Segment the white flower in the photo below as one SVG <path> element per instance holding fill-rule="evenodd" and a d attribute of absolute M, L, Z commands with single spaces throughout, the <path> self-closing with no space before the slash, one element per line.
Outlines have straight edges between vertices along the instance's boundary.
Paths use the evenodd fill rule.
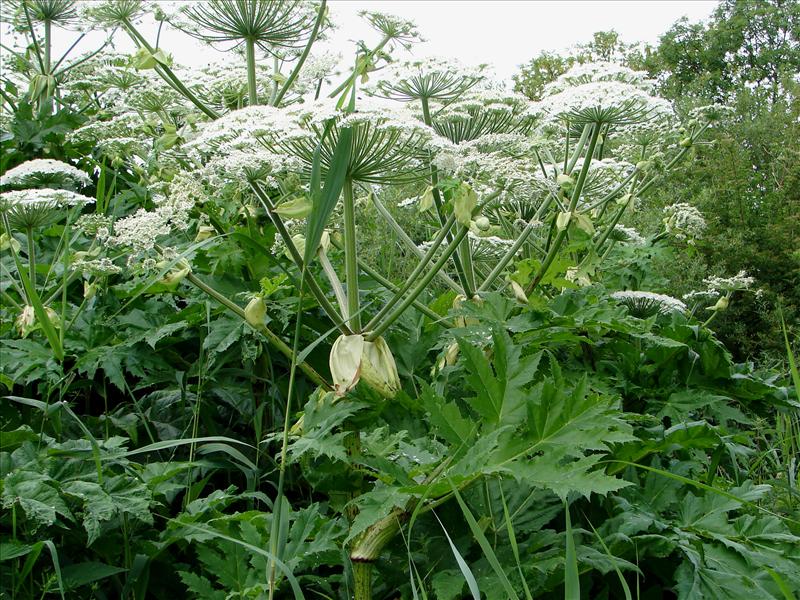
<path fill-rule="evenodd" d="M 619 291 L 611 294 L 611 297 L 627 307 L 631 313 L 635 316 L 643 318 L 657 314 L 668 314 L 675 311 L 684 313 L 687 309 L 685 304 L 676 298 L 667 295 L 643 291 Z"/>
<path fill-rule="evenodd" d="M 713 298 L 737 291 L 742 291 L 749 290 L 755 282 L 755 278 L 747 275 L 746 271 L 743 270 L 731 277 L 710 276 L 702 279 L 706 289 L 693 291 L 688 293 L 682 297 L 686 300 L 693 300 L 699 298 Z"/>
<path fill-rule="evenodd" d="M 576 64 L 554 81 L 546 85 L 543 90 L 543 95 L 548 96 L 562 92 L 569 88 L 586 83 L 601 81 L 617 81 L 627 83 L 649 92 L 652 87 L 652 82 L 647 79 L 647 73 L 640 71 L 636 71 L 617 63 L 601 61 Z"/>
<path fill-rule="evenodd" d="M 543 98 L 538 104 L 539 109 L 557 120 L 566 119 L 575 122 L 600 122 L 626 125 L 658 118 L 671 118 L 673 114 L 671 106 L 667 100 L 653 96 L 634 85 L 618 81 L 594 81 L 568 88 L 560 92 Z"/>
<path fill-rule="evenodd" d="M 89 176 L 84 172 L 69 164 L 54 159 L 35 159 L 23 163 L 7 171 L 0 179 L 0 187 L 22 187 L 60 185 L 68 183 L 77 186 L 87 186 L 91 184 Z"/>
<path fill-rule="evenodd" d="M 639 232 L 632 228 L 618 224 L 615 225 L 612 239 L 618 239 L 624 243 L 631 245 L 644 245 L 646 241 Z"/>
<path fill-rule="evenodd" d="M 676 203 L 664 208 L 664 216 L 663 221 L 665 225 L 666 231 L 680 241 L 685 241 L 692 246 L 697 239 L 701 239 L 706 228 L 706 222 L 702 214 L 698 209 L 693 206 L 686 203 Z"/>

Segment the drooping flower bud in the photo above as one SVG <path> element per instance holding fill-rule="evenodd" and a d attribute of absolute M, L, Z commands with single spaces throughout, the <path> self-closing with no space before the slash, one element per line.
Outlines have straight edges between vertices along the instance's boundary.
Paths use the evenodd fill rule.
<path fill-rule="evenodd" d="M 262 297 L 254 297 L 247 305 L 244 311 L 246 322 L 256 328 L 263 326 L 267 312 L 266 303 Z"/>
<path fill-rule="evenodd" d="M 573 213 L 567 212 L 560 212 L 556 219 L 556 226 L 558 231 L 562 231 L 566 229 L 570 222 Z"/>
<path fill-rule="evenodd" d="M 520 302 L 524 304 L 528 304 L 528 299 L 526 294 L 523 288 L 520 284 L 513 280 L 511 280 L 510 285 L 514 294 L 515 298 Z"/>
<path fill-rule="evenodd" d="M 373 342 L 366 341 L 363 335 L 356 334 L 352 335 L 341 335 L 333 344 L 330 355 L 330 368 L 336 393 L 341 396 L 354 388 L 362 379 L 372 389 L 386 398 L 393 398 L 400 388 L 400 382 L 393 356 L 384 339 L 380 336 Z"/>
<path fill-rule="evenodd" d="M 429 186 L 420 198 L 418 206 L 418 212 L 424 212 L 432 208 L 434 203 L 433 188 Z"/>
<path fill-rule="evenodd" d="M 33 306 L 26 305 L 15 320 L 15 328 L 19 336 L 25 338 L 33 329 L 35 325 L 35 315 Z"/>
<path fill-rule="evenodd" d="M 556 177 L 556 182 L 560 189 L 564 191 L 565 193 L 569 192 L 574 188 L 575 182 L 574 178 L 567 174 L 561 173 Z"/>
<path fill-rule="evenodd" d="M 214 227 L 207 225 L 201 225 L 198 229 L 194 242 L 200 242 L 206 240 L 210 238 L 214 235 L 215 231 Z"/>
<path fill-rule="evenodd" d="M 306 218 L 312 211 L 313 205 L 309 199 L 304 195 L 282 203 L 275 208 L 274 212 L 286 218 L 299 219 Z"/>
<path fill-rule="evenodd" d="M 721 296 L 714 305 L 708 308 L 708 310 L 717 311 L 723 311 L 727 309 L 729 305 L 729 298 L 726 296 Z"/>
<path fill-rule="evenodd" d="M 471 187 L 467 183 L 463 183 L 455 190 L 453 201 L 454 212 L 457 222 L 464 227 L 468 227 L 472 218 L 472 213 L 477 205 L 477 195 Z"/>
<path fill-rule="evenodd" d="M 16 239 L 12 237 L 7 233 L 0 234 L 0 251 L 11 249 L 14 254 L 18 253 L 22 245 Z"/>

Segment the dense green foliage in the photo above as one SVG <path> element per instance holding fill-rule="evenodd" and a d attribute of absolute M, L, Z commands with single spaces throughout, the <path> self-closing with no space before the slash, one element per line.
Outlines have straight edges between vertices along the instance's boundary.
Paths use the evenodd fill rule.
<path fill-rule="evenodd" d="M 216 0 L 193 16 L 202 32 L 161 13 L 165 51 L 150 46 L 138 27 L 140 1 L 95 2 L 88 17 L 138 41 L 134 57 L 100 54 L 56 64 L 43 49 L 54 26 L 75 24 L 71 0 L 18 0 L 1 17 L 21 35 L 2 78 L 0 323 L 0 598 L 415 598 L 578 598 L 784 599 L 800 595 L 800 389 L 796 345 L 800 282 L 797 63 L 797 3 L 723 2 L 709 25 L 675 24 L 657 49 L 643 51 L 603 32 L 570 57 L 544 54 L 524 69 L 516 84 L 530 97 L 553 103 L 552 82 L 570 89 L 570 67 L 615 60 L 649 70 L 680 114 L 649 130 L 651 112 L 623 97 L 564 112 L 480 87 L 483 73 L 412 66 L 419 77 L 379 78 L 416 35 L 413 25 L 382 14 L 365 15 L 382 36 L 377 44 L 359 43 L 355 69 L 337 78 L 322 69 L 304 80 L 303 53 L 327 27 L 324 4 Z M 191 82 L 165 52 L 172 26 L 204 39 L 242 45 L 221 70 Z M 412 103 L 421 110 L 394 123 L 354 92 L 370 78 L 382 81 L 366 91 Z M 699 289 L 709 274 L 735 279 L 687 306 L 675 298 Z M 318 120 L 293 119 L 324 88 L 332 95 Z M 460 144 L 478 154 L 477 167 L 447 170 Z M 516 186 L 480 171 L 483 160 L 493 169 L 519 165 Z M 705 217 L 703 237 L 694 236 L 692 210 L 674 209 L 676 201 L 698 207 Z M 626 91 L 645 95 L 637 74 L 624 69 Z M 743 270 L 757 279 L 754 285 L 729 277 Z M 425 145 L 428 129 L 448 140 Z M 720 60 L 741 48 L 743 61 Z"/>

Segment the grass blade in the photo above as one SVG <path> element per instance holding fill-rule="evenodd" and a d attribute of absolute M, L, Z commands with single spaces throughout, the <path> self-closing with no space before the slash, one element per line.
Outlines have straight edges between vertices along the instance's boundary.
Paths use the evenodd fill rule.
<path fill-rule="evenodd" d="M 511 584 L 494 551 L 474 517 L 461 496 L 456 486 L 450 481 L 451 488 L 465 518 L 471 530 L 473 535 L 481 548 L 485 557 L 500 580 L 503 587 L 508 597 L 519 600 L 519 597 Z"/>
<path fill-rule="evenodd" d="M 463 557 L 458 550 L 453 542 L 444 526 L 434 512 L 434 515 L 439 523 L 445 535 L 453 553 L 460 570 L 466 581 L 472 595 L 475 600 L 480 600 L 480 592 L 475 578 L 469 567 Z"/>
<path fill-rule="evenodd" d="M 502 487 L 502 483 L 498 481 L 498 486 L 503 507 L 504 518 L 509 539 L 517 567 L 527 600 L 532 600 L 532 595 L 528 586 L 522 570 L 518 546 L 510 514 Z"/>
<path fill-rule="evenodd" d="M 566 539 L 565 571 L 564 578 L 564 596 L 565 600 L 580 600 L 580 585 L 576 551 L 571 522 L 569 507 L 565 500 L 565 517 L 566 529 L 565 533 Z"/>
<path fill-rule="evenodd" d="M 628 585 L 622 573 L 616 563 L 612 562 L 613 565 L 623 590 L 626 600 L 632 600 L 632 595 Z M 589 525 L 609 558 L 613 560 L 615 558 L 606 544 L 602 537 L 590 521 L 587 519 Z"/>

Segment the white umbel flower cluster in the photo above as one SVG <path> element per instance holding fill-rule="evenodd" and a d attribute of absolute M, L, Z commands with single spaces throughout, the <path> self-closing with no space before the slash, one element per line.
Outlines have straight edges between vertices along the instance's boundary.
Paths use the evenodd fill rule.
<path fill-rule="evenodd" d="M 596 61 L 575 65 L 555 80 L 544 87 L 543 94 L 548 96 L 562 92 L 571 87 L 591 82 L 606 81 L 616 81 L 626 83 L 647 91 L 651 90 L 653 82 L 646 78 L 646 73 L 642 71 L 636 71 L 617 63 L 605 61 Z"/>
<path fill-rule="evenodd" d="M 706 228 L 706 222 L 702 214 L 698 209 L 687 203 L 675 203 L 664 208 L 664 216 L 663 220 L 666 231 L 680 241 L 685 241 L 687 244 L 694 245 L 696 241 L 702 237 Z"/>
<path fill-rule="evenodd" d="M 57 185 L 70 185 L 76 187 L 90 186 L 91 181 L 87 174 L 79 169 L 67 163 L 51 159 L 35 159 L 23 163 L 7 171 L 0 179 L 0 187 L 27 187 Z"/>
<path fill-rule="evenodd" d="M 682 301 L 667 295 L 644 291 L 620 291 L 612 293 L 611 297 L 627 307 L 636 316 L 645 316 L 640 313 L 664 314 L 668 314 L 672 312 L 686 312 L 687 308 Z"/>
<path fill-rule="evenodd" d="M 635 229 L 618 224 L 614 228 L 614 235 L 620 237 L 620 241 L 629 245 L 644 245 L 646 242 L 645 238 Z"/>
<path fill-rule="evenodd" d="M 68 190 L 44 188 L 38 189 L 30 189 L 9 191 L 2 194 L 0 202 L 0 207 L 6 207 L 11 208 L 20 207 L 42 207 L 55 208 L 60 206 L 65 207 L 82 206 L 96 202 L 93 198 L 76 193 Z"/>
<path fill-rule="evenodd" d="M 746 271 L 743 270 L 731 277 L 726 277 L 712 276 L 702 279 L 706 289 L 689 292 L 683 296 L 684 300 L 690 301 L 700 298 L 714 298 L 737 291 L 749 290 L 755 282 L 755 278 L 748 275 Z"/>

